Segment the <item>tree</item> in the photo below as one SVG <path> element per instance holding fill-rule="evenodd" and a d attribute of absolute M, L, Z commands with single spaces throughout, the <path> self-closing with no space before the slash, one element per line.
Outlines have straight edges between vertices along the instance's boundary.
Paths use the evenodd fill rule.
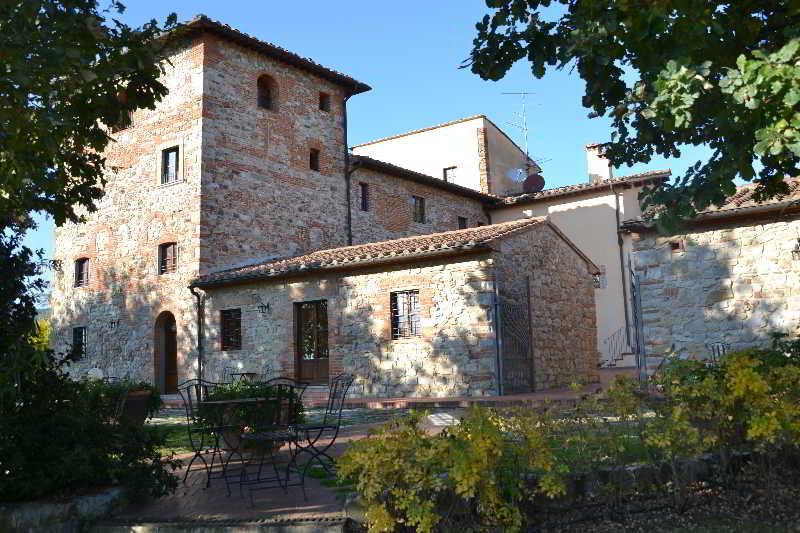
<path fill-rule="evenodd" d="M 724 199 L 735 192 L 734 178 L 757 182 L 757 197 L 765 199 L 788 191 L 782 178 L 800 173 L 800 4 L 794 0 L 560 0 L 486 0 L 493 12 L 476 25 L 477 33 L 467 65 L 483 79 L 500 80 L 517 60 L 528 59 L 534 77 L 543 78 L 548 68 L 576 68 L 586 87 L 582 104 L 591 110 L 590 117 L 609 116 L 614 130 L 607 154 L 614 165 L 648 163 L 654 154 L 679 158 L 682 146 L 707 144 L 713 152 L 708 160 L 696 162 L 685 174 L 660 189 L 645 191 L 644 204 L 667 206 L 662 220 L 675 222 Z"/>
<path fill-rule="evenodd" d="M 33 279 L 41 270 L 41 257 L 22 245 L 21 237 L 34 226 L 30 214 L 38 210 L 51 215 L 59 225 L 67 221 L 79 221 L 81 210 L 92 210 L 103 192 L 104 150 L 111 140 L 110 128 L 123 123 L 136 108 L 152 108 L 168 91 L 158 80 L 163 68 L 165 40 L 158 37 L 177 26 L 172 14 L 162 27 L 153 20 L 139 28 L 131 28 L 113 17 L 124 12 L 124 6 L 116 0 L 109 0 L 105 8 L 98 7 L 98 0 L 11 0 L 0 3 L 0 57 L 3 63 L 0 78 L 0 400 L 42 359 L 34 356 L 35 348 L 30 344 L 31 334 L 35 332 L 35 292 L 43 288 L 41 282 Z"/>

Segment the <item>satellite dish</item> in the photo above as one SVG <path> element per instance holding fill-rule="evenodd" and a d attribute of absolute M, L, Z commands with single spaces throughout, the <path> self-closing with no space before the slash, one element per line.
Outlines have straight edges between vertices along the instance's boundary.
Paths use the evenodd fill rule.
<path fill-rule="evenodd" d="M 545 182 L 543 177 L 539 174 L 531 174 L 523 181 L 523 191 L 526 193 L 535 193 L 540 191 L 544 188 Z"/>
<path fill-rule="evenodd" d="M 520 183 L 524 181 L 527 176 L 527 172 L 528 172 L 526 168 L 512 168 L 507 170 L 506 174 L 509 179 L 515 182 Z"/>

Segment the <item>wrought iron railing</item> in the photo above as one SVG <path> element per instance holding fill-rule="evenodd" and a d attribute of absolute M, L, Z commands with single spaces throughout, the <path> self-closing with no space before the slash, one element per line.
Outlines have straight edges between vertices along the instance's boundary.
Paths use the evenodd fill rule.
<path fill-rule="evenodd" d="M 604 366 L 615 366 L 624 359 L 626 354 L 637 354 L 636 329 L 632 326 L 629 327 L 623 326 L 603 340 L 606 358 L 604 362 Z"/>

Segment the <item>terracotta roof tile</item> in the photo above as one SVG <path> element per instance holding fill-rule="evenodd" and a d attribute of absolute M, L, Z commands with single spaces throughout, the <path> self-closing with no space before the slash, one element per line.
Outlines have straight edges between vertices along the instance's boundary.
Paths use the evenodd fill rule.
<path fill-rule="evenodd" d="M 491 242 L 519 231 L 547 222 L 546 217 L 534 217 L 507 222 L 458 230 L 317 251 L 294 257 L 267 261 L 217 272 L 197 278 L 192 285 L 199 287 L 221 285 L 231 283 L 283 276 L 326 269 L 375 264 L 431 256 L 448 255 L 485 248 Z"/>
<path fill-rule="evenodd" d="M 594 191 L 607 188 L 611 185 L 617 185 L 636 184 L 651 180 L 655 181 L 660 180 L 664 180 L 670 177 L 672 171 L 668 170 L 654 170 L 606 180 L 595 183 L 586 182 L 559 187 L 540 191 L 536 193 L 528 193 L 512 196 L 502 199 L 502 205 L 514 205 L 518 204 L 531 203 L 551 198 Z"/>
<path fill-rule="evenodd" d="M 259 39 L 221 22 L 212 19 L 203 14 L 199 14 L 178 28 L 174 33 L 178 36 L 197 31 L 208 31 L 219 35 L 227 39 L 291 65 L 315 74 L 324 79 L 335 82 L 349 88 L 353 95 L 371 90 L 370 86 L 336 70 L 325 67 L 310 59 L 301 56 L 274 44 Z"/>
<path fill-rule="evenodd" d="M 762 202 L 758 202 L 753 198 L 757 184 L 750 183 L 737 187 L 737 192 L 729 198 L 723 205 L 718 207 L 714 206 L 703 211 L 700 215 L 750 208 L 800 200 L 800 178 L 788 178 L 785 180 L 789 187 L 789 193 L 785 195 L 775 197 Z"/>

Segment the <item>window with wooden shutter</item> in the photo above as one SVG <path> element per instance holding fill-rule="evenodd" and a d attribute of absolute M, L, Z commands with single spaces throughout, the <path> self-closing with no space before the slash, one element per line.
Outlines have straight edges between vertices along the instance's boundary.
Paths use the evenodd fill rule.
<path fill-rule="evenodd" d="M 87 331 L 85 327 L 75 327 L 73 329 L 72 348 L 70 354 L 70 359 L 73 361 L 77 361 L 82 359 L 86 356 L 87 344 Z"/>
<path fill-rule="evenodd" d="M 225 351 L 230 350 L 238 350 L 242 348 L 241 309 L 233 309 L 221 310 L 220 316 L 221 350 Z"/>
<path fill-rule="evenodd" d="M 74 287 L 82 287 L 88 285 L 89 281 L 89 258 L 80 258 L 75 260 L 74 267 Z"/>
<path fill-rule="evenodd" d="M 159 271 L 159 274 L 163 274 L 175 272 L 177 265 L 177 246 L 174 242 L 159 244 L 159 259 L 158 257 L 159 263 L 158 267 Z"/>

